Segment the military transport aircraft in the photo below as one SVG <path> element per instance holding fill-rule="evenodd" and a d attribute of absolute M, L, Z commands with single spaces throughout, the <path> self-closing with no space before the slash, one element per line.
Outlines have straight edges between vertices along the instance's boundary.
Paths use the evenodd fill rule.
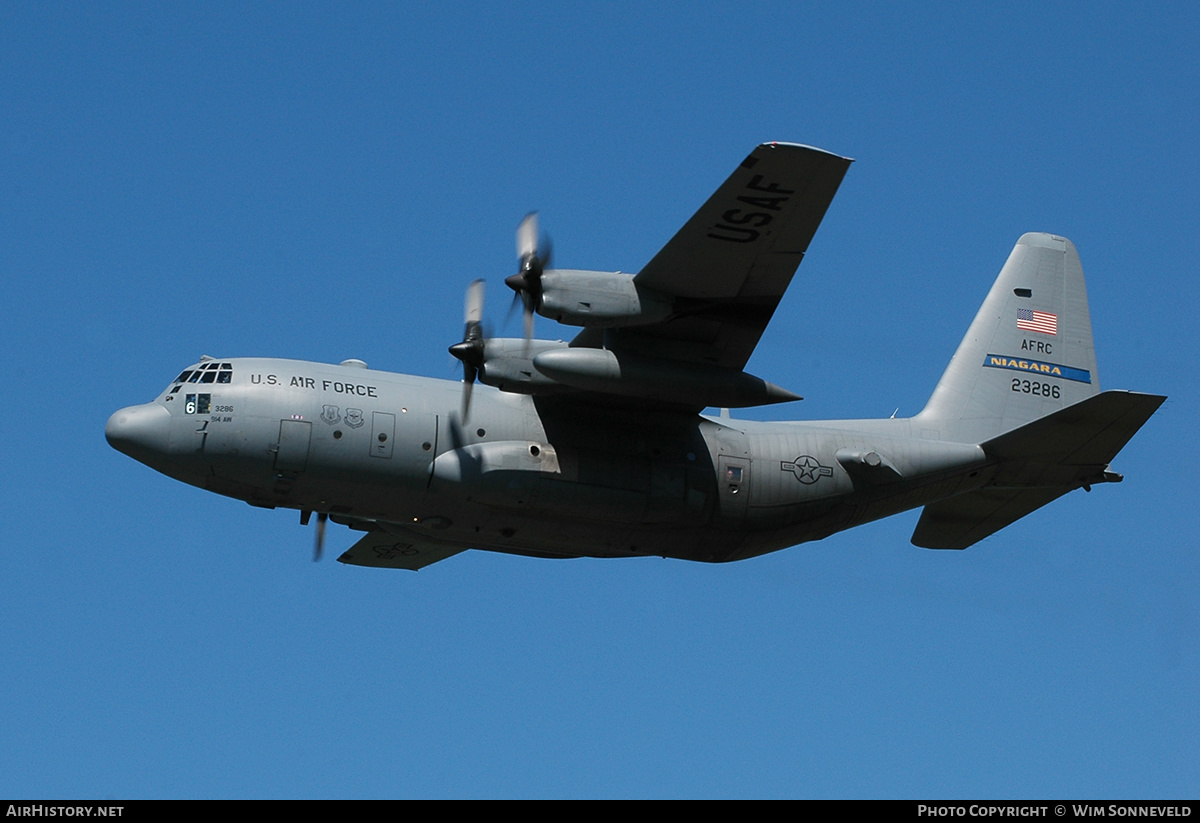
<path fill-rule="evenodd" d="M 465 338 L 450 348 L 465 369 L 462 383 L 376 371 L 356 359 L 334 365 L 278 359 L 205 357 L 187 368 L 152 402 L 119 410 L 107 421 L 106 438 L 116 449 L 175 479 L 259 506 L 295 508 L 306 525 L 316 511 L 318 557 L 327 519 L 366 533 L 338 559 L 346 563 L 415 570 L 470 548 L 549 558 L 659 556 L 714 562 L 744 559 L 822 537 L 862 523 L 924 506 L 911 542 L 925 548 L 963 549 L 1072 490 L 1123 479 L 1108 464 L 1166 397 L 1100 389 L 1082 267 L 1073 243 L 1054 234 L 1026 233 L 1015 246 L 923 411 L 909 419 L 766 423 L 701 415 L 704 408 L 748 407 L 799 399 L 794 393 L 743 371 L 852 161 L 802 144 L 760 144 L 639 274 L 551 269 L 532 214 L 517 229 L 520 271 L 506 280 L 524 305 L 525 337 L 488 340 L 482 330 L 483 283 L 467 288 Z M 533 314 L 582 328 L 570 342 L 532 339 Z"/>

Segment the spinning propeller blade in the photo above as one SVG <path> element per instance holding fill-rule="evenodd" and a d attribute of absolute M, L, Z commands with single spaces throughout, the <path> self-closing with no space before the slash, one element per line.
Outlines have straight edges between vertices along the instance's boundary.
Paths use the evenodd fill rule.
<path fill-rule="evenodd" d="M 322 559 L 324 539 L 325 537 L 328 514 L 324 512 L 318 512 L 314 544 L 314 562 L 318 562 Z"/>
<path fill-rule="evenodd" d="M 504 281 L 513 290 L 524 305 L 524 333 L 526 340 L 532 339 L 533 323 L 533 316 L 540 303 L 542 291 L 541 277 L 550 264 L 551 246 L 547 240 L 541 248 L 537 212 L 532 212 L 524 217 L 517 229 L 516 242 L 519 260 L 519 271 Z"/>
<path fill-rule="evenodd" d="M 468 415 L 473 386 L 483 365 L 485 343 L 482 322 L 485 288 L 485 280 L 477 279 L 470 284 L 466 292 L 464 304 L 464 337 L 462 341 L 449 347 L 449 353 L 463 363 L 463 377 L 464 385 L 461 417 L 465 421 Z"/>

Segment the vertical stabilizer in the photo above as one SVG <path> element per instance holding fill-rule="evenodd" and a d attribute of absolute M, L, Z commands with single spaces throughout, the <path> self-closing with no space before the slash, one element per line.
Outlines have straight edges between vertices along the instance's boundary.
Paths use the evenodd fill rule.
<path fill-rule="evenodd" d="M 1080 401 L 1100 392 L 1084 275 L 1078 254 L 1070 240 L 1050 234 L 1029 232 L 1019 239 L 923 411 L 914 419 L 924 431 L 936 431 L 939 438 L 977 444 Z"/>

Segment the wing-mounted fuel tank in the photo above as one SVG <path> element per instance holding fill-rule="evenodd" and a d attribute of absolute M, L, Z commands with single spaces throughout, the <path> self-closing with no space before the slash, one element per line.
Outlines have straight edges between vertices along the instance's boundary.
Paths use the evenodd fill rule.
<path fill-rule="evenodd" d="M 538 314 L 564 324 L 597 328 L 650 324 L 660 322 L 668 317 L 673 309 L 671 299 L 636 283 L 632 273 L 561 269 L 548 269 L 541 275 L 539 299 L 535 305 Z"/>
<path fill-rule="evenodd" d="M 620 354 L 604 349 L 566 347 L 542 351 L 531 362 L 538 372 L 563 384 L 579 389 L 685 405 L 739 408 L 799 400 L 798 395 L 743 371 L 705 364 L 637 356 L 625 352 Z"/>

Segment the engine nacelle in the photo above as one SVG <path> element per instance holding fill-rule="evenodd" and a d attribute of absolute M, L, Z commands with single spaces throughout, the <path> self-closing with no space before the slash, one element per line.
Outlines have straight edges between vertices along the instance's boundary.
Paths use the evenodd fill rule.
<path fill-rule="evenodd" d="M 634 275 L 625 273 L 581 270 L 553 269 L 544 272 L 540 284 L 540 300 L 537 311 L 543 316 L 568 325 L 592 327 L 623 326 L 656 323 L 668 317 L 672 311 L 671 299 L 635 285 Z"/>
<path fill-rule="evenodd" d="M 562 389 L 563 385 L 552 378 L 542 374 L 533 366 L 532 359 L 540 353 L 567 348 L 568 344 L 564 341 L 528 340 L 521 338 L 493 338 L 485 340 L 483 361 L 478 376 L 480 382 L 506 391 L 523 394 L 540 394 Z"/>

